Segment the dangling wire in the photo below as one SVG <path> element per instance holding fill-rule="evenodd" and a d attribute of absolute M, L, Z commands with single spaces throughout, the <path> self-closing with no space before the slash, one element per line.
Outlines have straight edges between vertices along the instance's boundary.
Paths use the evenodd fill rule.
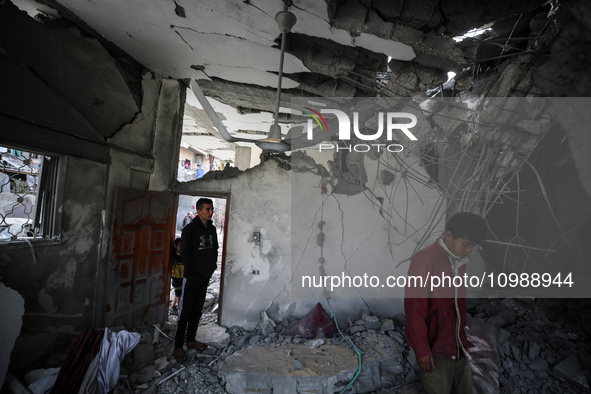
<path fill-rule="evenodd" d="M 290 9 L 293 5 L 293 1 L 291 0 L 284 0 L 284 9 L 285 11 L 289 11 L 289 7 Z"/>

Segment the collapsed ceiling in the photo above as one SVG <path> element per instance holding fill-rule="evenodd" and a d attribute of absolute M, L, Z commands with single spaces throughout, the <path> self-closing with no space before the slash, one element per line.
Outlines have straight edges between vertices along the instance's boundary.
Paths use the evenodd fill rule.
<path fill-rule="evenodd" d="M 554 49 L 562 23 L 578 13 L 556 3 L 542 0 L 481 2 L 448 0 L 331 0 L 323 2 L 304 0 L 283 2 L 279 0 L 207 1 L 193 2 L 180 0 L 165 2 L 152 0 L 143 2 L 48 0 L 16 0 L 15 4 L 40 20 L 66 19 L 108 44 L 122 50 L 148 69 L 174 79 L 195 80 L 211 100 L 228 130 L 237 137 L 264 138 L 273 120 L 272 114 L 275 105 L 281 36 L 274 16 L 286 7 L 297 16 L 297 22 L 287 37 L 279 122 L 289 122 L 290 100 L 295 97 L 358 97 L 397 96 L 410 97 L 468 92 L 478 95 L 503 96 L 535 94 L 542 95 L 568 95 L 554 84 L 549 82 L 564 65 L 548 61 L 547 55 Z M 231 161 L 234 144 L 223 141 L 194 97 L 188 93 L 183 134 L 185 139 L 223 160 Z M 513 71 L 514 75 L 505 86 L 493 86 L 490 76 L 499 74 L 516 61 L 525 66 Z M 449 71 L 456 73 L 455 79 L 446 83 Z M 576 45 L 566 55 L 578 52 Z M 466 33 L 479 28 L 478 35 Z"/>

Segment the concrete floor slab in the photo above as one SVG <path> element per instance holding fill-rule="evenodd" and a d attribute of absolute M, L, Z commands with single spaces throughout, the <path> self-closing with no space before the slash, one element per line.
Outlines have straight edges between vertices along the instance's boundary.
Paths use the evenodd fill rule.
<path fill-rule="evenodd" d="M 251 346 L 239 351 L 228 357 L 220 368 L 219 374 L 225 382 L 227 392 L 232 393 L 263 392 L 319 393 L 331 393 L 342 390 L 354 377 L 358 369 L 358 355 L 351 349 L 341 345 L 332 346 L 326 345 L 313 349 L 303 344 L 295 344 L 286 346 L 269 346 L 265 347 Z M 363 364 L 367 363 L 367 368 L 363 368 L 361 375 L 378 375 L 364 377 L 363 382 L 377 382 L 377 387 L 372 389 L 379 388 L 379 368 L 372 368 L 371 365 L 375 364 L 375 359 L 364 360 Z M 294 364 L 295 359 L 303 364 L 303 368 L 297 370 Z"/>

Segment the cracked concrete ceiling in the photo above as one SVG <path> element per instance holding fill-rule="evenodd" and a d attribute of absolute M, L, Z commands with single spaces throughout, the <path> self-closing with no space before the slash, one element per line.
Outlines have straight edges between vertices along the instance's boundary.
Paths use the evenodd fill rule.
<path fill-rule="evenodd" d="M 437 88 L 445 82 L 449 71 L 457 73 L 455 90 L 472 88 L 475 64 L 518 49 L 519 42 L 482 48 L 453 39 L 472 29 L 489 25 L 488 38 L 498 39 L 517 34 L 521 28 L 531 30 L 532 19 L 540 12 L 547 14 L 551 6 L 544 0 L 479 2 L 467 0 L 297 0 L 289 7 L 298 19 L 287 39 L 281 101 L 282 113 L 288 113 L 290 98 L 305 96 L 345 97 L 386 95 L 395 96 L 424 95 L 427 89 Z M 197 2 L 185 0 L 145 0 L 141 1 L 97 0 L 78 1 L 72 0 L 13 0 L 17 6 L 38 18 L 62 18 L 74 23 L 84 30 L 114 44 L 147 68 L 163 76 L 178 79 L 195 79 L 208 97 L 229 131 L 237 137 L 264 138 L 273 120 L 279 62 L 281 36 L 274 16 L 286 6 L 282 0 L 202 0 Z M 192 93 L 188 93 L 183 132 L 185 141 L 223 160 L 233 161 L 234 144 L 221 139 Z"/>

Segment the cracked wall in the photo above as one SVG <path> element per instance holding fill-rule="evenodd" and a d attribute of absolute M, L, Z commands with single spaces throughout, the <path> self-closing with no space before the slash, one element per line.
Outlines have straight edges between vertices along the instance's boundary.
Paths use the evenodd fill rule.
<path fill-rule="evenodd" d="M 367 192 L 354 195 L 330 194 L 333 190 L 323 185 L 319 175 L 295 168 L 315 163 L 314 159 L 326 166 L 332 155 L 326 154 L 302 161 L 300 157 L 292 154 L 290 171 L 277 161 L 269 160 L 232 178 L 203 180 L 179 183 L 173 187 L 173 192 L 197 195 L 211 193 L 229 193 L 230 214 L 227 223 L 226 253 L 221 300 L 221 324 L 228 327 L 235 325 L 252 329 L 262 320 L 262 313 L 279 320 L 287 316 L 303 317 L 319 301 L 324 301 L 328 298 L 341 323 L 357 319 L 363 309 L 369 309 L 377 315 L 392 316 L 402 312 L 402 293 L 392 288 L 361 288 L 353 289 L 301 288 L 302 275 L 367 275 L 385 278 L 391 275 L 405 275 L 409 266 L 403 262 L 410 257 L 419 243 L 431 241 L 441 229 L 441 223 L 429 226 L 434 210 L 443 198 L 434 186 L 425 186 L 403 175 L 405 171 L 393 157 L 389 157 L 396 182 L 384 182 L 383 165 L 364 156 L 359 159 L 364 161 L 367 174 Z M 427 176 L 417 159 L 411 159 L 400 164 Z M 261 232 L 261 246 L 252 246 L 252 232 Z M 324 235 L 322 248 L 317 241 L 320 221 Z M 323 255 L 325 262 L 318 262 Z"/>
<path fill-rule="evenodd" d="M 315 172 L 320 165 L 327 168 L 334 167 L 329 161 L 338 160 L 340 156 L 308 150 L 309 156 L 292 157 L 292 212 L 295 212 L 292 225 L 292 268 L 293 272 L 292 297 L 306 297 L 327 298 L 340 322 L 357 319 L 364 308 L 379 316 L 392 316 L 402 312 L 403 289 L 388 286 L 385 281 L 390 276 L 405 276 L 408 268 L 408 260 L 420 245 L 428 245 L 442 230 L 440 219 L 444 212 L 440 207 L 444 197 L 434 185 L 418 181 L 418 176 L 429 178 L 417 157 L 406 158 L 397 153 L 383 154 L 380 159 L 364 154 L 358 159 L 363 163 L 365 181 L 355 194 L 339 192 L 338 184 L 334 185 Z M 306 276 L 314 276 L 311 289 Z M 330 277 L 330 281 L 321 283 L 320 279 L 325 276 Z"/>
<path fill-rule="evenodd" d="M 0 38 L 3 51 L 0 64 L 4 71 L 1 84 L 8 87 L 10 95 L 3 95 L 0 104 L 1 145 L 16 146 L 25 150 L 44 151 L 60 155 L 66 167 L 63 188 L 63 204 L 57 207 L 62 219 L 60 239 L 52 241 L 33 240 L 30 245 L 25 242 L 0 244 L 0 281 L 22 294 L 25 300 L 22 335 L 18 338 L 12 361 L 16 367 L 25 367 L 40 357 L 52 353 L 52 348 L 71 341 L 71 335 L 88 326 L 98 327 L 103 324 L 105 288 L 110 247 L 111 216 L 117 188 L 122 187 L 150 190 L 165 190 L 174 178 L 178 155 L 185 88 L 177 81 L 164 79 L 152 73 L 119 65 L 127 60 L 111 53 L 95 39 L 81 34 L 77 29 L 65 24 L 39 23 L 6 2 L 0 5 L 1 29 L 8 29 Z"/>
<path fill-rule="evenodd" d="M 220 179 L 205 179 L 176 184 L 173 188 L 173 192 L 200 195 L 209 192 L 228 193 L 229 216 L 226 222 L 227 229 L 226 244 L 226 260 L 222 279 L 221 324 L 228 327 L 236 325 L 251 329 L 255 327 L 261 319 L 261 312 L 268 310 L 274 304 L 285 304 L 289 299 L 289 289 L 287 285 L 291 277 L 290 240 L 291 213 L 290 208 L 290 181 L 291 173 L 280 166 L 278 162 L 270 160 L 243 172 L 237 172 L 235 177 Z M 252 246 L 252 232 L 260 232 L 261 246 Z"/>

